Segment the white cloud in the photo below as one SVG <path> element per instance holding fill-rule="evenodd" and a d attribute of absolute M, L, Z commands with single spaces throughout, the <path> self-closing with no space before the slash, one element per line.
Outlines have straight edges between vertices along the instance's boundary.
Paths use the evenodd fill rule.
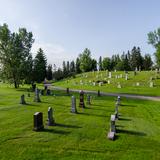
<path fill-rule="evenodd" d="M 62 62 L 65 61 L 69 60 L 69 61 L 73 59 L 74 57 L 74 55 L 68 53 L 66 49 L 61 45 L 57 44 L 45 43 L 37 43 L 35 42 L 32 47 L 32 52 L 35 57 L 35 53 L 36 54 L 38 49 L 41 48 L 42 48 L 44 52 L 47 57 L 47 60 L 48 64 L 53 64 L 51 65 L 55 64 L 58 66 L 56 67 L 60 67 L 62 66 Z"/>

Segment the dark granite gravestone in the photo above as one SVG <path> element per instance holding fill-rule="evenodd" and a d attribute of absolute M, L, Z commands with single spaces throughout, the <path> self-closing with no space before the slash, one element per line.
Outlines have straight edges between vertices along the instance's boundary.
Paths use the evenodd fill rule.
<path fill-rule="evenodd" d="M 69 88 L 66 88 L 66 93 L 69 94 Z"/>
<path fill-rule="evenodd" d="M 36 112 L 33 117 L 34 121 L 34 126 L 33 130 L 36 131 L 40 131 L 44 129 L 43 120 L 43 113 L 41 112 Z"/>
<path fill-rule="evenodd" d="M 28 91 L 28 97 L 30 97 L 30 93 Z"/>
<path fill-rule="evenodd" d="M 20 104 L 26 104 L 25 100 L 25 96 L 23 95 L 21 95 Z"/>
<path fill-rule="evenodd" d="M 87 104 L 90 105 L 91 105 L 91 96 L 89 95 L 87 95 Z"/>
<path fill-rule="evenodd" d="M 32 83 L 32 91 L 35 91 L 36 88 L 36 84 Z"/>
<path fill-rule="evenodd" d="M 79 107 L 84 108 L 85 108 L 84 99 L 84 93 L 81 89 L 80 94 L 80 98 Z"/>
<path fill-rule="evenodd" d="M 41 95 L 44 95 L 44 90 L 43 89 L 40 91 Z"/>
<path fill-rule="evenodd" d="M 47 88 L 46 95 L 51 95 L 51 91 L 52 90 L 48 89 Z"/>
<path fill-rule="evenodd" d="M 98 97 L 102 95 L 100 95 L 100 90 L 98 90 L 98 94 L 97 92 Z"/>
<path fill-rule="evenodd" d="M 36 88 L 35 90 L 35 94 L 34 101 L 37 102 L 41 102 L 39 95 L 39 89 Z"/>
<path fill-rule="evenodd" d="M 76 104 L 76 97 L 74 96 L 72 96 L 71 101 L 71 113 L 77 113 Z"/>
<path fill-rule="evenodd" d="M 55 125 L 55 121 L 53 117 L 53 111 L 52 107 L 49 107 L 48 110 L 48 121 L 47 119 L 48 124 L 47 122 L 48 126 L 52 126 Z"/>

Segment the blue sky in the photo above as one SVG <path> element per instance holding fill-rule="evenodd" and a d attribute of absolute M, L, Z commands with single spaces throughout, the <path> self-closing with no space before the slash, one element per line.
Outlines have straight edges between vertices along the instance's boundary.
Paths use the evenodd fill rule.
<path fill-rule="evenodd" d="M 0 24 L 7 23 L 12 31 L 17 31 L 19 27 L 25 27 L 28 31 L 32 31 L 35 39 L 32 51 L 36 52 L 39 47 L 43 49 L 48 58 L 48 62 L 60 66 L 63 60 L 71 60 L 76 58 L 86 47 L 90 49 L 93 57 L 98 59 L 100 55 L 103 57 L 109 57 L 113 54 L 120 54 L 124 51 L 131 50 L 135 46 L 139 46 L 143 53 L 147 53 L 154 54 L 154 48 L 147 44 L 147 33 L 160 27 L 160 1 L 156 0 L 0 0 Z"/>

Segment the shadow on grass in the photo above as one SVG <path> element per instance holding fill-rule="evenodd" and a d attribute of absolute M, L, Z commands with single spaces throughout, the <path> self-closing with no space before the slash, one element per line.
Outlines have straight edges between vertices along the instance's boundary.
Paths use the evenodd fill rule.
<path fill-rule="evenodd" d="M 116 127 L 124 128 L 124 126 L 122 125 L 116 125 Z"/>
<path fill-rule="evenodd" d="M 119 106 L 130 107 L 137 107 L 134 105 L 126 105 L 122 104 Z"/>
<path fill-rule="evenodd" d="M 118 118 L 118 120 L 127 121 L 131 121 L 131 119 L 127 118 L 125 118 L 121 117 L 123 118 Z"/>
<path fill-rule="evenodd" d="M 83 128 L 78 126 L 72 125 L 68 125 L 57 123 L 55 125 L 60 127 L 69 128 Z"/>
<path fill-rule="evenodd" d="M 101 117 L 107 117 L 109 116 L 103 115 L 93 114 L 81 112 L 78 112 L 78 114 L 90 116 Z"/>
<path fill-rule="evenodd" d="M 44 129 L 40 132 L 47 132 L 55 134 L 59 134 L 66 135 L 70 133 L 69 131 L 58 130 L 50 129 L 44 128 L 46 129 Z"/>
<path fill-rule="evenodd" d="M 70 96 L 72 96 L 72 94 L 63 93 L 65 94 L 61 93 L 51 93 L 53 94 L 49 96 L 57 97 Z"/>
<path fill-rule="evenodd" d="M 131 135 L 140 136 L 146 136 L 147 134 L 143 132 L 133 131 L 129 130 L 117 129 L 116 132 L 119 133 L 123 133 Z"/>
<path fill-rule="evenodd" d="M 28 89 L 30 88 L 19 88 L 15 90 L 17 91 L 21 91 L 28 92 Z"/>
<path fill-rule="evenodd" d="M 90 107 L 85 107 L 85 109 L 89 109 L 101 111 L 112 112 L 112 110 L 108 110 L 107 106 L 106 109 L 99 108 L 95 108 L 94 105 L 90 105 Z"/>

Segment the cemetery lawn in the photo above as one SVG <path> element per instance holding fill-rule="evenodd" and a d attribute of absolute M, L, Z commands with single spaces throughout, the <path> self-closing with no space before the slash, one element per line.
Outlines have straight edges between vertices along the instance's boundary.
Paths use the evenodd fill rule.
<path fill-rule="evenodd" d="M 100 71 L 99 73 L 97 72 L 90 72 L 82 74 L 77 75 L 73 78 L 71 78 L 59 81 L 54 83 L 55 86 L 64 87 L 64 88 L 68 87 L 72 89 L 95 90 L 93 91 L 95 91 L 99 90 L 104 92 L 115 93 L 119 93 L 136 94 L 141 95 L 156 96 L 160 96 L 160 74 L 158 74 L 154 71 L 145 71 L 137 72 L 136 76 L 134 76 L 134 72 L 132 71 L 128 72 L 128 80 L 125 80 L 125 73 L 121 71 L 113 72 L 112 73 L 112 78 L 108 78 L 106 72 L 107 71 Z M 106 81 L 110 80 L 110 84 L 103 84 L 101 87 L 97 82 L 95 87 L 93 84 L 93 80 L 94 82 L 99 81 L 104 81 L 102 80 Z M 150 86 L 150 82 L 152 81 L 154 85 L 154 86 L 152 89 Z M 122 73 L 123 78 L 114 78 L 117 76 L 115 75 L 120 76 Z M 121 88 L 117 88 L 118 84 L 119 82 L 121 86 Z M 139 86 L 137 86 L 137 83 L 139 83 Z"/>
<path fill-rule="evenodd" d="M 141 159 L 150 160 L 155 160 L 160 158 L 160 106 L 159 102 L 137 100 L 122 98 L 122 106 L 120 106 L 119 112 L 121 113 L 120 120 L 116 121 L 117 131 L 116 141 L 111 141 L 107 139 L 107 134 L 110 126 L 110 115 L 114 113 L 115 103 L 115 97 L 97 97 L 96 95 L 92 95 L 92 106 L 87 106 L 83 111 L 81 108 L 77 107 L 78 110 L 79 114 L 74 114 L 70 113 L 71 103 L 71 95 L 67 95 L 63 92 L 54 91 L 54 96 L 41 96 L 42 103 L 37 103 L 33 102 L 33 93 L 31 93 L 31 97 L 27 97 L 27 93 L 24 87 L 16 90 L 14 89 L 0 84 L 0 159 L 3 160 L 48 160 L 76 160 L 74 159 L 83 160 L 94 160 L 92 159 L 101 160 L 143 160 Z M 33 127 L 33 114 L 38 111 L 43 112 L 43 119 L 45 127 L 44 131 L 40 132 L 32 131 Z M 54 110 L 56 126 L 48 127 L 46 125 L 47 113 L 48 107 L 53 107 Z M 19 104 L 21 94 L 25 94 L 27 105 L 23 105 Z M 74 95 L 78 98 L 78 94 Z M 77 105 L 79 101 L 77 100 Z"/>

